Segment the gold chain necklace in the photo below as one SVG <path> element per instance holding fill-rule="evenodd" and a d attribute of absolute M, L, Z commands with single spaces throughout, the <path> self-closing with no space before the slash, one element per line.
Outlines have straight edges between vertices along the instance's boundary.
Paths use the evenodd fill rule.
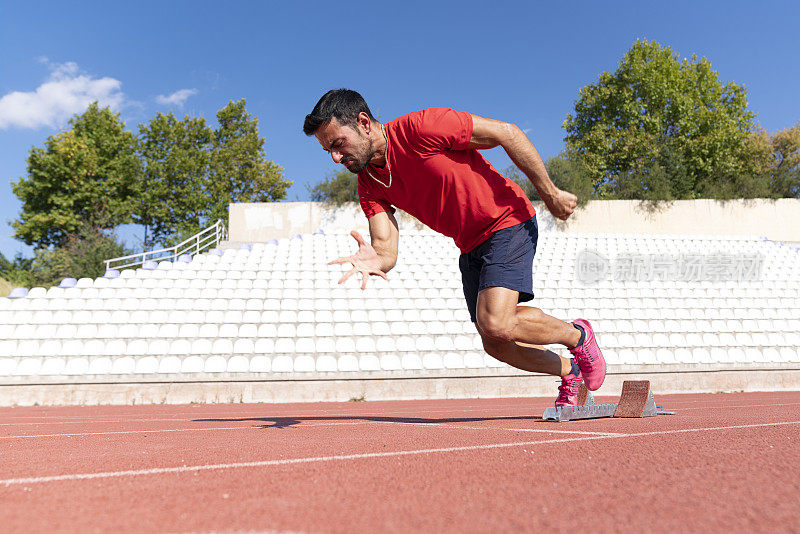
<path fill-rule="evenodd" d="M 383 124 L 381 124 L 381 128 L 384 135 L 385 140 L 386 144 L 386 166 L 389 172 L 389 184 L 387 185 L 377 178 L 372 174 L 367 165 L 366 169 L 370 177 L 377 182 L 386 188 L 390 188 L 392 183 L 392 178 L 391 169 L 389 165 L 388 152 L 388 138 Z"/>

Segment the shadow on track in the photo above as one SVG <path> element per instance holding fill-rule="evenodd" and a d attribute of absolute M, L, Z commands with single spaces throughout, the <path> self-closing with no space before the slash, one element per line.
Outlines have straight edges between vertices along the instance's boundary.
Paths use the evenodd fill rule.
<path fill-rule="evenodd" d="M 257 426 L 259 428 L 286 428 L 306 422 L 313 421 L 364 421 L 398 423 L 417 424 L 466 423 L 470 422 L 491 421 L 534 420 L 542 421 L 542 417 L 534 416 L 481 417 L 463 418 L 417 418 L 405 417 L 367 416 L 330 416 L 326 417 L 318 416 L 290 417 L 261 417 L 239 418 L 216 418 L 194 419 L 193 422 L 260 422 L 265 423 Z"/>

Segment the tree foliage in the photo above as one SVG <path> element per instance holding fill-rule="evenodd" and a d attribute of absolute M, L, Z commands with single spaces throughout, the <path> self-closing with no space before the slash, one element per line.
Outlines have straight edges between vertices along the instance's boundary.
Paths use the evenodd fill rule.
<path fill-rule="evenodd" d="M 104 260 L 127 255 L 131 253 L 111 235 L 96 229 L 87 228 L 78 235 L 70 236 L 65 244 L 57 248 L 51 249 L 41 249 L 37 252 L 33 264 L 33 269 L 37 274 L 37 285 L 54 285 L 64 278 L 70 277 L 77 278 L 87 277 L 94 278 L 102 276 L 105 272 Z"/>
<path fill-rule="evenodd" d="M 615 73 L 603 72 L 597 81 L 582 88 L 573 114 L 569 114 L 564 123 L 567 145 L 580 155 L 599 198 L 646 198 L 657 200 L 725 196 L 729 190 L 759 195 L 764 192 L 757 182 L 752 164 L 749 138 L 755 130 L 754 113 L 749 110 L 745 87 L 732 82 L 723 85 L 707 58 L 678 59 L 678 54 L 654 41 L 637 41 L 624 56 Z"/>
<path fill-rule="evenodd" d="M 137 208 L 138 222 L 145 227 L 144 247 L 150 249 L 154 244 L 167 242 L 171 237 L 194 233 L 204 223 L 205 186 L 209 180 L 210 162 L 210 145 L 213 132 L 202 118 L 185 117 L 179 121 L 171 112 L 167 114 L 158 113 L 148 124 L 139 125 L 139 142 L 138 147 L 143 169 Z"/>
<path fill-rule="evenodd" d="M 137 219 L 147 228 L 145 246 L 150 247 L 157 243 L 167 244 L 178 241 L 221 219 L 227 223 L 229 204 L 235 202 L 264 202 L 284 199 L 291 182 L 283 178 L 281 167 L 266 159 L 263 148 L 266 140 L 258 135 L 258 121 L 246 112 L 244 100 L 230 103 L 217 113 L 219 127 L 215 130 L 208 126 L 204 119 L 188 117 L 179 120 L 172 114 L 157 114 L 148 124 L 139 126 L 139 152 L 144 170 Z"/>
<path fill-rule="evenodd" d="M 81 228 L 109 229 L 119 224 L 131 222 L 133 210 L 132 201 L 139 171 L 139 163 L 134 149 L 135 140 L 117 115 L 93 102 L 86 111 L 70 120 L 68 130 L 48 137 L 43 148 L 32 148 L 27 161 L 27 176 L 19 179 L 12 187 L 14 193 L 22 202 L 22 210 L 17 220 L 12 221 L 16 237 L 29 245 L 41 247 L 62 245 Z"/>
<path fill-rule="evenodd" d="M 236 202 L 270 202 L 285 198 L 287 189 L 292 182 L 283 178 L 281 167 L 266 159 L 263 148 L 266 140 L 258 135 L 258 120 L 246 112 L 244 99 L 236 102 L 231 102 L 217 113 L 218 128 L 213 132 L 211 151 L 211 179 L 207 188 L 207 198 L 213 202 L 207 208 L 206 218 L 212 222 L 218 218 L 227 221 L 229 204 Z"/>
<path fill-rule="evenodd" d="M 756 131 L 750 138 L 752 156 L 758 177 L 769 187 L 773 197 L 800 198 L 800 120 L 795 126 L 776 132 L 772 137 L 763 130 Z"/>
<path fill-rule="evenodd" d="M 12 222 L 17 238 L 35 247 L 34 258 L 16 257 L 12 262 L 0 257 L 0 276 L 19 285 L 48 285 L 66 277 L 99 276 L 103 274 L 103 260 L 128 253 L 115 240 L 111 232 L 117 225 L 134 222 L 145 226 L 144 247 L 177 242 L 222 218 L 227 223 L 229 203 L 274 201 L 284 198 L 291 182 L 283 178 L 281 167 L 266 159 L 264 152 L 265 140 L 258 135 L 258 120 L 247 113 L 244 100 L 230 103 L 217 113 L 218 128 L 212 129 L 203 118 L 185 117 L 180 121 L 172 114 L 158 114 L 146 124 L 139 125 L 138 137 L 126 129 L 116 113 L 92 103 L 84 113 L 74 116 L 67 130 L 48 137 L 43 147 L 31 149 L 28 159 L 27 175 L 13 185 L 13 191 L 24 204 L 18 219 Z"/>
<path fill-rule="evenodd" d="M 555 185 L 561 189 L 571 192 L 578 197 L 578 205 L 582 206 L 595 197 L 590 176 L 579 155 L 575 151 L 565 150 L 560 153 L 547 159 L 545 165 L 549 176 Z M 504 175 L 517 183 L 532 202 L 541 200 L 533 184 L 514 164 L 502 171 Z"/>
<path fill-rule="evenodd" d="M 34 258 L 26 258 L 20 254 L 15 257 L 13 261 L 10 261 L 0 254 L 0 276 L 4 279 L 13 287 L 22 286 L 29 287 L 35 285 L 36 279 L 32 272 Z"/>
<path fill-rule="evenodd" d="M 104 260 L 129 254 L 131 253 L 109 233 L 95 228 L 85 227 L 78 232 L 69 236 L 61 246 L 48 248 L 42 247 L 35 249 L 33 257 L 29 258 L 18 255 L 11 262 L 0 254 L 0 277 L 6 279 L 14 286 L 22 286 L 26 287 L 41 286 L 47 287 L 58 284 L 64 277 L 80 278 L 84 277 L 95 278 L 102 276 L 105 271 Z"/>
<path fill-rule="evenodd" d="M 358 176 L 345 170 L 340 170 L 327 176 L 323 181 L 318 183 L 309 189 L 311 200 L 317 202 L 324 202 L 338 206 L 351 202 L 358 202 Z"/>

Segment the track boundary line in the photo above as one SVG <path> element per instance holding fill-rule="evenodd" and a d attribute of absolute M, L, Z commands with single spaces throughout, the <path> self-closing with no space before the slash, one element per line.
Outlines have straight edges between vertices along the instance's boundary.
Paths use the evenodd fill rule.
<path fill-rule="evenodd" d="M 685 410 L 717 409 L 740 408 L 774 407 L 789 406 L 795 406 L 800 405 L 800 401 L 796 403 L 785 403 L 763 404 L 734 405 L 714 405 L 706 406 L 684 407 L 675 406 L 674 409 Z M 671 404 L 669 408 L 674 408 Z"/>
<path fill-rule="evenodd" d="M 70 474 L 0 480 L 0 485 L 6 486 L 44 483 L 62 481 L 85 480 L 172 473 L 181 473 L 242 468 L 277 466 L 309 463 L 354 460 L 372 458 L 390 457 L 455 452 L 484 450 L 557 443 L 625 438 L 695 432 L 704 432 L 800 424 L 800 421 L 778 422 L 685 429 L 677 429 L 636 433 L 595 436 L 586 436 L 519 442 L 411 450 L 300 458 L 189 466 L 153 468 L 147 469 L 107 472 Z"/>
<path fill-rule="evenodd" d="M 588 431 L 572 430 L 565 430 L 518 428 L 486 427 L 480 427 L 456 425 L 452 425 L 445 423 L 402 423 L 386 421 L 382 421 L 379 423 L 396 424 L 418 426 L 429 426 L 443 428 L 480 430 L 493 431 L 512 431 L 538 433 L 567 434 L 607 436 L 621 436 L 626 434 L 614 432 Z"/>
<path fill-rule="evenodd" d="M 490 431 L 508 431 L 535 432 L 557 434 L 590 435 L 614 435 L 614 432 L 609 432 L 570 430 L 510 428 L 453 425 L 446 423 L 424 423 L 389 421 L 366 421 L 301 424 L 293 425 L 289 428 L 300 429 L 314 427 L 369 425 L 375 424 L 386 425 L 417 426 L 450 429 L 464 429 Z M 69 437 L 129 434 L 151 434 L 155 433 L 220 431 L 227 430 L 265 430 L 272 427 L 257 426 L 221 427 L 199 428 L 162 429 L 147 429 L 92 432 L 83 432 L 40 434 L 32 434 L 0 436 L 0 440 Z"/>

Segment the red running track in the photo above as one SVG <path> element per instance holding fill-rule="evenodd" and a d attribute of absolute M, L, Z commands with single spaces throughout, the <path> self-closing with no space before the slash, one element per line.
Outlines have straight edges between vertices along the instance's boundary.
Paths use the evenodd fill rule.
<path fill-rule="evenodd" d="M 799 532 L 800 520 L 800 392 L 655 396 L 658 403 L 679 414 L 645 419 L 607 419 L 552 423 L 538 417 L 552 399 L 491 399 L 353 403 L 27 408 L 0 408 L 0 525 L 3 532 L 242 532 L 550 532 L 580 529 L 601 532 Z"/>

